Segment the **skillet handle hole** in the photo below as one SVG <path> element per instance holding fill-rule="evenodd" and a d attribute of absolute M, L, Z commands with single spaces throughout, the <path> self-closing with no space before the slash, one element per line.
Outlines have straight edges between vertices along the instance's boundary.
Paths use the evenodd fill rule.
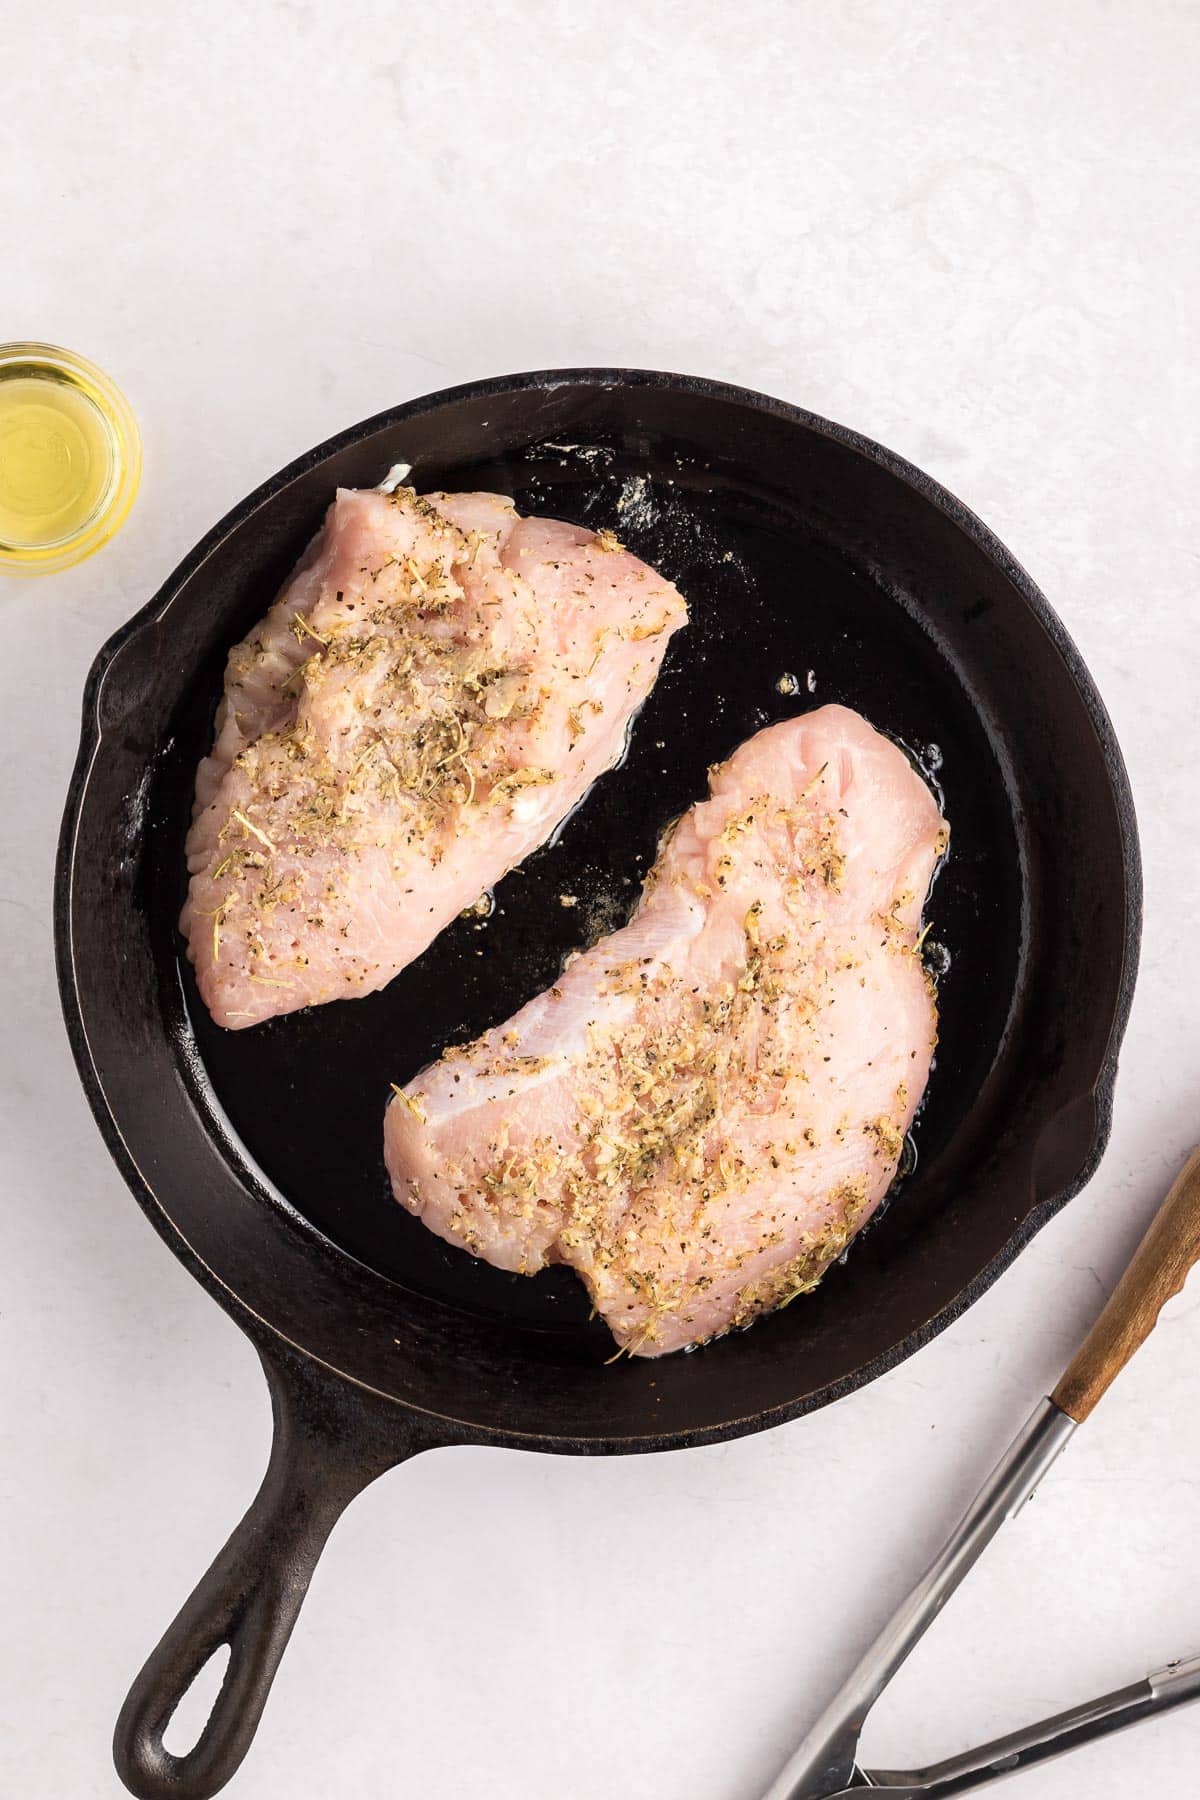
<path fill-rule="evenodd" d="M 162 1743 L 168 1754 L 182 1758 L 196 1747 L 209 1722 L 226 1677 L 231 1653 L 230 1643 L 223 1643 L 216 1648 L 185 1691 L 171 1715 L 163 1732 Z"/>

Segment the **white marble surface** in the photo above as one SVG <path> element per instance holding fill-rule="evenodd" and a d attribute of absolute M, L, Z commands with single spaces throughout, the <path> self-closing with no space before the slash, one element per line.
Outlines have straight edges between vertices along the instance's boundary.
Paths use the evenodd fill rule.
<path fill-rule="evenodd" d="M 1185 0 L 900 4 L 521 4 L 65 4 L 8 9 L 0 132 L 0 336 L 43 336 L 89 352 L 128 388 L 146 433 L 145 488 L 121 539 L 84 568 L 33 584 L 0 579 L 3 696 L 0 1371 L 0 1791 L 27 1800 L 115 1800 L 108 1734 L 129 1678 L 253 1490 L 267 1451 L 268 1405 L 250 1349 L 153 1235 L 107 1159 L 78 1090 L 60 1022 L 52 969 L 48 883 L 83 674 L 95 650 L 231 502 L 303 448 L 387 403 L 464 378 L 525 367 L 610 362 L 705 372 L 773 392 L 868 431 L 931 470 L 987 518 L 1042 583 L 1091 663 L 1126 750 L 1141 814 L 1147 883 L 1144 965 L 1121 1070 L 1114 1141 L 1098 1178 L 956 1327 L 890 1377 L 816 1417 L 753 1440 L 654 1459 L 573 1461 L 447 1451 L 385 1478 L 351 1509 L 326 1554 L 252 1754 L 233 1791 L 243 1800 L 458 1798 L 753 1800 L 883 1609 L 901 1593 L 1035 1397 L 1056 1377 L 1200 1125 L 1197 555 L 1197 10 Z M 1194 1284 L 1019 1522 L 1010 1528 L 897 1684 L 865 1746 L 876 1762 L 938 1756 L 1200 1648 L 1200 1313 Z M 1200 1743 L 1199 1709 L 1020 1778 L 1023 1800 L 1110 1800 L 1191 1791 Z"/>

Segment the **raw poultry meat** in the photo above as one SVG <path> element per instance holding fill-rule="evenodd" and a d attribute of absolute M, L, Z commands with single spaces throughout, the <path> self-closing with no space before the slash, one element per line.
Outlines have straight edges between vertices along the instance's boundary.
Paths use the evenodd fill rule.
<path fill-rule="evenodd" d="M 829 705 L 759 732 L 712 772 L 710 798 L 692 808 L 667 837 L 632 922 L 570 961 L 558 981 L 504 1024 L 425 1069 L 390 1101 L 385 1122 L 385 1155 L 396 1197 L 440 1236 L 506 1270 L 530 1273 L 558 1260 L 577 1270 L 621 1347 L 631 1354 L 655 1356 L 733 1329 L 811 1289 L 875 1209 L 890 1185 L 927 1078 L 936 1037 L 936 1000 L 920 954 L 920 913 L 948 832 L 932 794 L 902 751 L 851 710 Z"/>
<path fill-rule="evenodd" d="M 366 994 L 387 984 L 457 915 L 547 838 L 621 752 L 632 716 L 653 685 L 669 639 L 688 616 L 679 592 L 606 533 L 517 514 L 510 500 L 489 493 L 418 495 L 402 487 L 395 492 L 340 490 L 322 529 L 266 619 L 230 655 L 212 752 L 200 765 L 187 851 L 190 885 L 181 923 L 201 994 L 217 1023 L 235 1029 L 315 1003 Z"/>

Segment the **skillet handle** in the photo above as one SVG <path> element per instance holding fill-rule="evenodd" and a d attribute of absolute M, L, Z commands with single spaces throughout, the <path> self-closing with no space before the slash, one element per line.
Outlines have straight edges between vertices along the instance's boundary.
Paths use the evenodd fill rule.
<path fill-rule="evenodd" d="M 251 1744 L 274 1677 L 328 1534 L 349 1502 L 383 1471 L 428 1445 L 409 1416 L 389 1407 L 386 1419 L 370 1396 L 294 1357 L 285 1361 L 259 1347 L 274 1403 L 274 1437 L 267 1471 L 253 1503 L 135 1679 L 116 1724 L 113 1751 L 118 1775 L 138 1800 L 208 1800 L 235 1774 Z M 162 1740 L 176 1707 L 212 1654 L 227 1643 L 231 1654 L 218 1697 L 194 1747 L 180 1756 L 166 1749 Z"/>

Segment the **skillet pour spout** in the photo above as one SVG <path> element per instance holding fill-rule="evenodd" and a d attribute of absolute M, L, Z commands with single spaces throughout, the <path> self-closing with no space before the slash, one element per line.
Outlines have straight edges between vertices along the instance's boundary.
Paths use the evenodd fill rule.
<path fill-rule="evenodd" d="M 82 740 L 60 838 L 54 917 L 63 1008 L 81 1080 L 111 1154 L 148 1217 L 176 1255 L 257 1344 L 273 1394 L 276 1442 L 260 1493 L 136 1681 L 116 1731 L 118 1772 L 142 1800 L 203 1800 L 231 1777 L 246 1752 L 323 1542 L 346 1504 L 376 1475 L 424 1448 L 467 1441 L 579 1454 L 657 1450 L 731 1438 L 794 1418 L 855 1389 L 912 1353 L 971 1304 L 1095 1170 L 1108 1136 L 1116 1061 L 1133 991 L 1141 915 L 1140 863 L 1129 784 L 1109 720 L 1077 650 L 1032 580 L 979 520 L 929 477 L 865 437 L 781 402 L 707 380 L 644 371 L 578 369 L 509 376 L 416 399 L 342 433 L 275 476 L 220 523 L 97 658 L 85 696 Z M 705 770 L 766 723 L 832 699 L 853 707 L 905 746 L 938 790 L 953 838 L 926 912 L 939 982 L 940 1047 L 916 1133 L 917 1161 L 880 1217 L 805 1301 L 691 1355 L 610 1363 L 611 1341 L 567 1271 L 512 1277 L 443 1245 L 391 1201 L 381 1149 L 387 1094 L 444 1049 L 495 1024 L 553 980 L 585 923 L 619 920 L 631 903 L 665 824 L 705 791 Z M 555 840 L 499 885 L 491 917 L 459 920 L 382 993 L 223 1033 L 198 1001 L 177 931 L 195 767 L 208 747 L 227 653 L 264 612 L 340 486 L 373 486 L 402 461 L 417 488 L 501 490 L 527 511 L 609 528 L 680 587 L 690 607 L 619 769 L 604 777 Z M 228 1643 L 231 1659 L 212 1715 L 192 1752 L 174 1757 L 162 1743 L 172 1709 L 213 1650 Z"/>

